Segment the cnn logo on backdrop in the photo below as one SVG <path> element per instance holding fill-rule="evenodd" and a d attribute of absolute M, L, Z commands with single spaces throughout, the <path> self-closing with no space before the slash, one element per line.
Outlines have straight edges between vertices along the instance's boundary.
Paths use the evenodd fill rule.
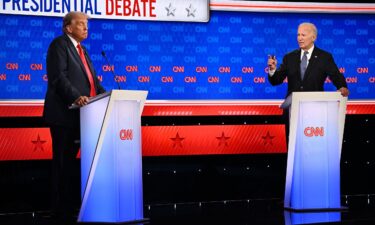
<path fill-rule="evenodd" d="M 323 137 L 324 135 L 324 127 L 306 127 L 304 130 L 304 135 L 307 137 L 315 137 L 313 136 L 320 137 L 318 136 Z"/>
<path fill-rule="evenodd" d="M 133 140 L 133 130 L 131 129 L 121 129 L 119 133 L 121 141 L 122 140 Z"/>

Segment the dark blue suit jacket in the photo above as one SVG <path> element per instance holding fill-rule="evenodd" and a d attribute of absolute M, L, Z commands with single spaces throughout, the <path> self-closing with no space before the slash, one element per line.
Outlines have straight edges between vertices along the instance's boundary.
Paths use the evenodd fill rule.
<path fill-rule="evenodd" d="M 43 116 L 44 116 L 46 122 L 51 125 L 57 125 L 71 127 L 79 127 L 79 109 L 70 110 L 69 107 L 79 96 L 90 96 L 90 84 L 83 64 L 75 47 L 72 42 L 66 34 L 65 34 L 54 39 L 50 44 L 47 55 L 47 68 L 48 86 L 45 100 Z M 93 76 L 97 95 L 98 94 L 105 92 L 104 88 L 101 86 L 89 56 L 83 46 L 85 56 Z"/>
<path fill-rule="evenodd" d="M 281 64 L 272 77 L 268 75 L 269 82 L 273 85 L 277 85 L 282 83 L 287 76 L 288 83 L 288 87 L 287 96 L 293 92 L 310 91 L 324 91 L 324 82 L 328 76 L 338 90 L 342 87 L 347 87 L 346 81 L 344 77 L 340 72 L 331 54 L 327 52 L 322 50 L 315 46 L 311 57 L 308 64 L 303 80 L 301 80 L 300 69 L 300 58 L 301 50 L 299 49 L 293 51 L 285 55 Z"/>

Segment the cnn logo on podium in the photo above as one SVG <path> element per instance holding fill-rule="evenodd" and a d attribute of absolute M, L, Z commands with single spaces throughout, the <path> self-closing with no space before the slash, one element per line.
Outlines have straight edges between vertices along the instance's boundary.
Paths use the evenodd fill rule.
<path fill-rule="evenodd" d="M 120 135 L 120 139 L 123 140 L 133 140 L 133 130 L 131 129 L 121 129 L 119 135 Z"/>
<path fill-rule="evenodd" d="M 324 127 L 306 127 L 304 130 L 304 135 L 307 137 L 315 137 L 313 136 L 320 137 L 318 136 L 323 137 L 324 135 Z"/>

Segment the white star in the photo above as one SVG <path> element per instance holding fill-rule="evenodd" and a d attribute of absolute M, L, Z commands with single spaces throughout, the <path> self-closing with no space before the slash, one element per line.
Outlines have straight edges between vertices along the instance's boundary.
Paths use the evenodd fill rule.
<path fill-rule="evenodd" d="M 191 17 L 195 17 L 196 8 L 195 10 L 192 5 L 191 3 L 189 6 L 189 8 L 186 8 L 187 14 L 188 12 L 187 17 L 193 16 Z"/>
<path fill-rule="evenodd" d="M 171 16 L 169 15 L 175 16 L 175 14 L 174 14 L 176 10 L 177 9 L 173 7 L 171 3 L 170 3 L 168 7 L 165 7 L 165 8 L 167 11 L 167 16 Z"/>

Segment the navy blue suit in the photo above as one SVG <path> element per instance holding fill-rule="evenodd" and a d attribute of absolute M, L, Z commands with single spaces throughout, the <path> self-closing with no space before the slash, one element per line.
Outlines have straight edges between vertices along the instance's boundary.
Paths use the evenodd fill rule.
<path fill-rule="evenodd" d="M 337 65 L 335 63 L 331 54 L 327 52 L 322 50 L 315 46 L 308 64 L 303 80 L 301 80 L 300 68 L 300 64 L 301 50 L 299 49 L 293 51 L 285 55 L 281 64 L 272 77 L 268 76 L 269 82 L 273 85 L 278 85 L 282 83 L 287 76 L 288 83 L 288 90 L 286 96 L 287 96 L 293 92 L 312 91 L 324 91 L 324 83 L 327 77 L 329 77 L 338 90 L 342 87 L 347 87 L 345 79 L 338 69 Z"/>
<path fill-rule="evenodd" d="M 79 168 L 79 163 L 76 159 L 80 146 L 79 142 L 80 136 L 80 118 L 79 109 L 69 109 L 73 102 L 81 96 L 90 96 L 90 84 L 84 66 L 76 48 L 68 36 L 65 34 L 54 39 L 50 44 L 47 55 L 47 68 L 48 86 L 45 100 L 43 116 L 45 120 L 50 127 L 53 148 L 52 171 L 52 202 L 54 211 L 60 219 L 65 219 L 70 216 L 74 215 L 76 205 L 79 201 L 79 178 L 80 173 Z M 89 57 L 84 49 L 85 56 L 93 76 L 96 92 L 98 94 L 105 92 L 96 76 L 93 66 Z"/>
<path fill-rule="evenodd" d="M 47 55 L 47 65 L 48 87 L 45 99 L 44 112 L 44 118 L 48 124 L 72 127 L 77 127 L 79 124 L 79 110 L 70 110 L 69 107 L 79 96 L 89 96 L 90 92 L 90 84 L 83 64 L 76 48 L 66 34 L 65 34 L 53 40 L 49 47 Z M 100 84 L 99 80 L 97 79 L 95 70 L 89 57 L 84 49 L 85 56 L 94 79 L 96 93 L 99 94 L 105 92 L 104 88 Z"/>

